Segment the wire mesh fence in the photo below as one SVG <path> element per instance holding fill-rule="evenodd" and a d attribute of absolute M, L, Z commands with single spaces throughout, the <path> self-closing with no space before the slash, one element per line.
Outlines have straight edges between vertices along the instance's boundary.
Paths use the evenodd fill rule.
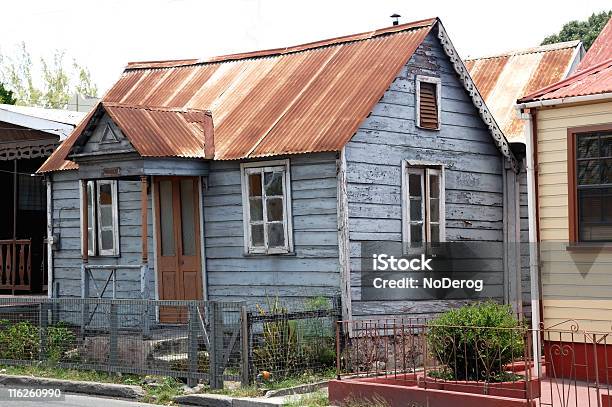
<path fill-rule="evenodd" d="M 336 323 L 342 317 L 338 299 L 318 297 L 298 303 L 287 305 L 277 298 L 268 300 L 265 304 L 259 304 L 254 312 L 249 313 L 248 321 L 250 370 L 255 379 L 266 380 L 281 380 L 298 375 L 323 373 L 334 368 L 336 357 L 335 349 Z"/>
<path fill-rule="evenodd" d="M 15 297 L 0 299 L 0 364 L 14 364 L 51 363 L 60 367 L 127 373 L 161 375 L 211 382 L 227 380 L 240 380 L 240 374 L 219 364 L 241 357 L 232 355 L 241 351 L 238 346 L 228 350 L 224 338 L 233 336 L 234 342 L 240 343 L 242 304 L 229 302 L 82 299 L 48 299 Z M 224 359 L 225 354 L 233 357 Z"/>
<path fill-rule="evenodd" d="M 214 388 L 222 388 L 228 381 L 247 385 L 258 379 L 279 380 L 306 372 L 316 372 L 333 369 L 335 361 L 335 324 L 340 314 L 338 302 L 320 298 L 307 301 L 300 306 L 286 307 L 277 299 L 250 309 L 243 302 L 137 300 L 89 298 L 85 299 L 12 297 L 0 299 L 0 364 L 36 364 L 41 362 L 61 367 L 112 372 L 169 376 L 187 379 L 188 383 L 203 382 Z"/>

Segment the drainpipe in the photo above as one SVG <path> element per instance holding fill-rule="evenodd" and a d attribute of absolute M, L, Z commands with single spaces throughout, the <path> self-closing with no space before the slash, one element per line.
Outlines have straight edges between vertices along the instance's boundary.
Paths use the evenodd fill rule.
<path fill-rule="evenodd" d="M 540 300 L 541 296 L 540 289 L 538 241 L 537 220 L 537 205 L 534 151 L 534 145 L 533 122 L 534 118 L 529 110 L 520 113 L 521 119 L 525 120 L 525 124 L 524 128 L 526 144 L 526 165 L 528 192 L 528 210 L 529 232 L 529 252 L 531 299 L 533 354 L 537 377 L 541 377 L 541 370 L 540 359 L 541 355 L 540 330 L 541 317 L 540 312 Z"/>

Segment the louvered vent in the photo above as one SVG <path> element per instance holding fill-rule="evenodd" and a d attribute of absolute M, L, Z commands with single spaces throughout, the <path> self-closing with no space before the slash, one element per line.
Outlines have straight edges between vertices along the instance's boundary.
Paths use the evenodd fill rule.
<path fill-rule="evenodd" d="M 420 82 L 420 105 L 419 107 L 420 127 L 428 129 L 438 129 L 439 127 L 438 107 L 437 98 L 437 88 L 436 83 Z"/>

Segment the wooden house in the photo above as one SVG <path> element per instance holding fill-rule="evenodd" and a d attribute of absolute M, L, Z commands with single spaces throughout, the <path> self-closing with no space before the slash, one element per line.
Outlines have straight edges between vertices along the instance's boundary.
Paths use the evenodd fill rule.
<path fill-rule="evenodd" d="M 75 127 L 85 114 L 70 111 L 0 104 L 0 184 L 2 188 L 3 196 L 0 200 L 0 294 L 40 294 L 45 292 L 47 287 L 46 246 L 44 242 L 47 234 L 46 191 L 43 177 L 34 173 L 59 144 Z"/>
<path fill-rule="evenodd" d="M 276 295 L 289 302 L 316 296 L 341 296 L 344 318 L 399 314 L 424 315 L 447 309 L 454 301 L 363 301 L 360 295 L 359 243 L 366 241 L 418 242 L 460 241 L 519 242 L 519 180 L 520 163 L 480 95 L 438 18 L 297 46 L 206 59 L 131 63 L 101 102 L 39 170 L 51 184 L 53 291 L 55 297 L 110 296 L 134 298 L 236 300 L 259 304 Z M 496 299 L 516 302 L 507 293 L 520 299 L 520 290 L 510 288 L 521 272 L 518 252 L 497 252 L 490 268 Z"/>
<path fill-rule="evenodd" d="M 565 336 L 553 338 L 559 342 L 584 342 L 586 338 L 575 331 L 610 332 L 612 316 L 612 254 L 609 250 L 612 239 L 612 166 L 610 160 L 612 153 L 612 21 L 609 22 L 570 77 L 525 96 L 518 101 L 518 106 L 526 123 L 527 156 L 530 161 L 529 170 L 532 221 L 530 242 L 539 242 L 539 250 L 531 249 L 536 255 L 531 264 L 532 281 L 541 283 L 533 286 L 542 293 L 533 297 L 539 299 L 544 327 L 568 331 Z M 581 365 L 584 379 L 585 366 L 593 366 L 592 352 L 590 362 L 584 359 L 595 347 L 588 345 L 588 352 L 572 350 L 565 359 L 567 369 Z M 600 360 L 611 357 L 610 342 L 600 338 L 600 344 L 607 344 L 607 355 Z M 602 369 L 607 369 L 602 362 Z"/>

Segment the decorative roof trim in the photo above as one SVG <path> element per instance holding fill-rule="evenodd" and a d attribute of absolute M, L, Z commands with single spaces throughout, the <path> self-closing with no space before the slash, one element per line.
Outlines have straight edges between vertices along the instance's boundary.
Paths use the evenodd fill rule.
<path fill-rule="evenodd" d="M 56 141 L 40 140 L 38 141 L 29 141 L 26 143 L 14 142 L 16 143 L 6 143 L 0 144 L 0 161 L 5 161 L 22 159 L 26 159 L 50 156 L 57 147 L 59 143 Z"/>
<path fill-rule="evenodd" d="M 446 32 L 441 22 L 438 22 L 438 37 L 445 53 L 449 58 L 455 71 L 458 75 L 464 87 L 472 99 L 473 103 L 478 110 L 481 117 L 487 126 L 496 145 L 504 157 L 508 160 L 514 171 L 518 173 L 520 169 L 519 163 L 511 150 L 508 142 L 485 103 L 462 60 L 459 56 L 456 50 Z"/>

